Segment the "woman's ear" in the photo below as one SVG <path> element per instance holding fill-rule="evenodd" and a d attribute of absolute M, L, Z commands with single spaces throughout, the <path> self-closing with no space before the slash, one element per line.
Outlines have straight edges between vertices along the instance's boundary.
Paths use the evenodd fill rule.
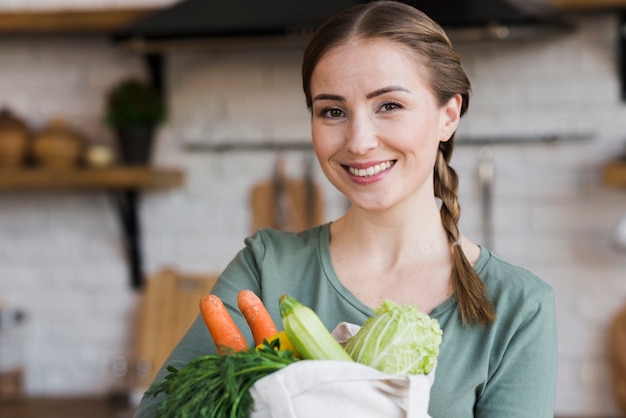
<path fill-rule="evenodd" d="M 441 110 L 442 112 L 441 136 L 441 141 L 444 142 L 448 141 L 457 128 L 460 120 L 460 115 L 462 103 L 462 98 L 460 94 L 455 94 Z"/>

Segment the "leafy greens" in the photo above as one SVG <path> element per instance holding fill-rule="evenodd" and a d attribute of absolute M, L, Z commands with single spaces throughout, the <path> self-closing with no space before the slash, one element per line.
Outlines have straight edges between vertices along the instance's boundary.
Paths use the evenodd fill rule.
<path fill-rule="evenodd" d="M 263 345 L 256 350 L 251 350 L 221 354 L 199 356 L 179 370 L 171 366 L 168 367 L 169 373 L 163 381 L 153 383 L 146 394 L 155 396 L 163 392 L 167 395 L 158 405 L 157 417 L 178 418 L 246 418 L 253 408 L 253 399 L 248 389 L 258 380 L 296 361 L 291 350 L 280 350 L 280 341 L 276 339 L 269 343 L 265 341 Z"/>
<path fill-rule="evenodd" d="M 362 328 L 344 343 L 344 347 L 355 361 L 375 368 L 385 373 L 401 375 L 416 374 L 427 374 L 434 368 L 442 339 L 442 331 L 437 320 L 431 318 L 428 314 L 421 312 L 413 305 L 399 305 L 386 299 L 374 312 L 375 316 L 367 319 Z"/>

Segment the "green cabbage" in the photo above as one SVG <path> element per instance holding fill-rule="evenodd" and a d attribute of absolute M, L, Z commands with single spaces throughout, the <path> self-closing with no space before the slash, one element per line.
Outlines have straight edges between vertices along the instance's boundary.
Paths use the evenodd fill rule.
<path fill-rule="evenodd" d="M 415 305 L 399 305 L 386 299 L 380 307 L 374 310 L 375 316 L 367 319 L 362 328 L 344 343 L 344 347 L 355 361 L 372 367 L 384 373 L 400 375 L 417 374 L 428 374 L 435 365 L 442 339 L 442 331 L 437 320 L 432 318 L 427 314 L 419 311 Z"/>

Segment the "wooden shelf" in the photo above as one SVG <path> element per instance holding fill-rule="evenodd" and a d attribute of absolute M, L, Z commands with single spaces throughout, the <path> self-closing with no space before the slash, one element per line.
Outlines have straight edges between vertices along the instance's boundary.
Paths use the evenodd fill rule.
<path fill-rule="evenodd" d="M 159 189 L 177 187 L 183 185 L 184 177 L 182 170 L 134 166 L 119 166 L 107 168 L 47 169 L 43 168 L 21 169 L 0 169 L 0 191 L 25 191 L 88 190 L 101 190 L 111 193 L 115 198 L 116 207 L 124 236 L 131 286 L 135 289 L 140 289 L 143 285 L 144 275 L 142 265 L 141 231 L 138 213 L 139 194 L 142 189 Z"/>
<path fill-rule="evenodd" d="M 626 8 L 626 0 L 553 0 L 552 3 L 557 10 L 570 10 L 589 11 L 605 9 L 611 9 Z"/>
<path fill-rule="evenodd" d="M 65 33 L 102 33 L 120 29 L 143 17 L 161 9 L 158 7 L 137 7 L 131 8 L 76 9 L 29 11 L 0 11 L 0 35 L 5 34 Z M 554 0 L 552 4 L 558 10 L 589 11 L 607 9 L 626 8 L 626 0 Z"/>
<path fill-rule="evenodd" d="M 134 408 L 129 404 L 104 397 L 34 397 L 30 398 L 20 399 L 13 402 L 0 402 L 0 416 L 4 417 L 19 418 L 36 418 L 49 417 L 82 418 L 86 417 L 93 418 L 128 417 L 132 417 Z"/>
<path fill-rule="evenodd" d="M 184 178 L 182 171 L 175 169 L 167 169 L 136 167 L 110 167 L 112 168 L 56 169 L 28 169 L 12 170 L 8 169 L 0 170 L 0 190 L 49 190 L 72 189 L 115 189 L 122 190 L 126 189 L 169 188 L 182 185 Z"/>
<path fill-rule="evenodd" d="M 150 8 L 98 9 L 88 10 L 68 10 L 0 12 L 0 34 L 71 33 L 103 33 L 123 28 L 138 19 L 159 9 L 153 7 Z"/>
<path fill-rule="evenodd" d="M 603 184 L 609 187 L 626 187 L 626 160 L 621 161 L 617 161 L 611 162 L 606 165 L 603 170 Z"/>

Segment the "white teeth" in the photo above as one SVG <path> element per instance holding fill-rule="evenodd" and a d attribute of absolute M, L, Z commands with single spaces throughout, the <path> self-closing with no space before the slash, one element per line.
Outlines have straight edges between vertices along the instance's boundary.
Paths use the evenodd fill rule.
<path fill-rule="evenodd" d="M 366 169 L 357 169 L 349 166 L 349 172 L 356 176 L 363 177 L 372 176 L 379 173 L 379 172 L 384 171 L 391 167 L 392 163 L 389 161 L 382 163 L 372 166 L 371 166 Z"/>

